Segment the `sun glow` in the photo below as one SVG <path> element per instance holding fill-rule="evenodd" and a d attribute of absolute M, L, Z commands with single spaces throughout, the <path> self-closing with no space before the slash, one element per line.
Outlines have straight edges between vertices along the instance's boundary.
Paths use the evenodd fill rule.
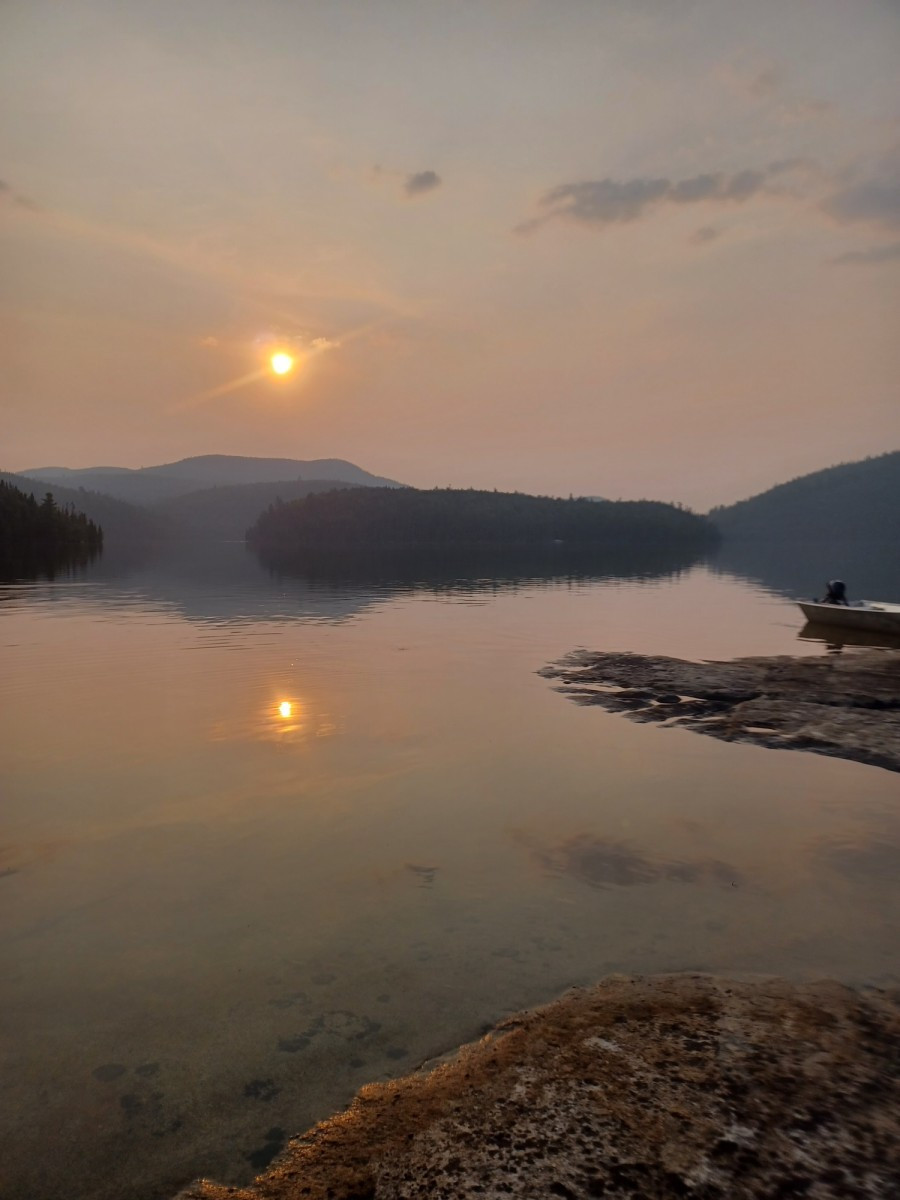
<path fill-rule="evenodd" d="M 292 715 L 292 703 L 288 701 L 283 701 L 278 705 L 278 710 L 281 717 L 287 719 Z"/>
<path fill-rule="evenodd" d="M 285 352 L 281 351 L 272 354 L 270 360 L 270 364 L 274 372 L 278 375 L 283 375 L 288 373 L 294 366 L 294 360 L 293 356 Z"/>

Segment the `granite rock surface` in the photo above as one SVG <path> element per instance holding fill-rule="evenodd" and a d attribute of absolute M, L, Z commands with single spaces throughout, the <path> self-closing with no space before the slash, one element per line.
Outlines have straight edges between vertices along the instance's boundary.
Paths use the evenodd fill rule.
<path fill-rule="evenodd" d="M 856 653 L 811 657 L 753 657 L 724 662 L 691 662 L 662 656 L 576 651 L 539 673 L 562 681 L 561 691 L 579 704 L 600 706 L 639 721 L 673 724 L 724 740 L 749 742 L 773 748 L 799 749 L 858 761 L 896 771 L 900 769 L 900 650 L 869 650 Z"/>
<path fill-rule="evenodd" d="M 544 1008 L 517 1015 L 449 1060 L 396 1082 L 363 1088 L 349 1109 L 293 1141 L 272 1168 L 247 1188 L 230 1188 L 202 1180 L 181 1193 L 180 1200 L 411 1200 L 422 1197 L 443 1200 L 561 1197 L 565 1200 L 694 1197 L 698 1200 L 805 1197 L 815 1200 L 887 1200 L 900 1194 L 900 997 L 880 991 L 856 991 L 834 982 L 796 984 L 772 978 L 732 980 L 694 974 L 650 977 L 614 976 L 589 989 L 577 989 Z"/>

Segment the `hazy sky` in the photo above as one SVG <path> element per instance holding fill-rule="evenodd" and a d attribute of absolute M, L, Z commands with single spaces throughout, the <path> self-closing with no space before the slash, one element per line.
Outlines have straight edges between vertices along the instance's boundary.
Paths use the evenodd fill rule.
<path fill-rule="evenodd" d="M 816 468 L 900 447 L 900 91 L 900 2 L 885 0 L 0 0 L 0 316 L 3 336 L 0 467 L 149 465 L 201 453 L 343 458 L 414 485 L 495 486 L 543 493 L 679 499 L 704 509 Z M 299 353 L 299 368 L 281 380 L 262 370 L 276 345 Z"/>

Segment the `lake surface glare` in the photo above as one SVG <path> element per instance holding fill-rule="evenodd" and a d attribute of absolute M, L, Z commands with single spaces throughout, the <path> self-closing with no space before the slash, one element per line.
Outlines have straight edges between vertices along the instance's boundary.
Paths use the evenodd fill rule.
<path fill-rule="evenodd" d="M 184 553 L 125 570 L 102 562 L 76 578 L 0 586 L 2 813 L 0 845 L 3 1035 L 4 1200 L 158 1200 L 199 1174 L 245 1183 L 295 1134 L 345 1105 L 361 1084 L 404 1074 L 515 1011 L 612 972 L 758 972 L 896 986 L 900 866 L 900 778 L 884 770 L 824 757 L 726 743 L 573 704 L 536 672 L 573 649 L 626 650 L 698 659 L 834 652 L 819 641 L 801 639 L 799 610 L 777 590 L 701 565 L 669 575 L 334 583 L 270 576 L 238 545 L 208 558 Z"/>

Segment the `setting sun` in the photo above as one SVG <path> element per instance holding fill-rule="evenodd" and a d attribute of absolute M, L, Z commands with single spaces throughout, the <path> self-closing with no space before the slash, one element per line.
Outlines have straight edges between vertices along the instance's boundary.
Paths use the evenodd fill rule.
<path fill-rule="evenodd" d="M 289 718 L 292 714 L 292 704 L 288 701 L 284 701 L 279 704 L 278 709 L 279 713 L 282 718 Z"/>
<path fill-rule="evenodd" d="M 283 375 L 289 372 L 292 368 L 294 364 L 294 359 L 291 355 L 284 352 L 273 353 L 270 359 L 270 364 L 274 372 L 279 375 Z"/>

